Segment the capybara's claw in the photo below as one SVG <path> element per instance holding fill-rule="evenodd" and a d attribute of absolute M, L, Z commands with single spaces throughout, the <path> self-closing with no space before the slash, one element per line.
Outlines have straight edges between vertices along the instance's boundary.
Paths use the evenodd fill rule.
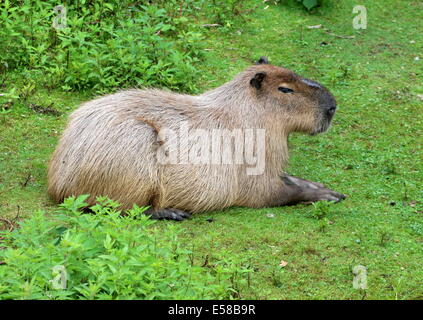
<path fill-rule="evenodd" d="M 323 191 L 321 195 L 319 200 L 324 200 L 331 201 L 336 203 L 341 201 L 345 199 L 346 197 L 345 195 L 334 191 L 329 189 L 324 189 L 321 191 Z"/>

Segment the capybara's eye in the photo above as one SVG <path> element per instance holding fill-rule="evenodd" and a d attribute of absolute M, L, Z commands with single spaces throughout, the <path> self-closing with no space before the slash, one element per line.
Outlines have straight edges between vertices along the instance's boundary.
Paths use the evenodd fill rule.
<path fill-rule="evenodd" d="M 292 93 L 295 91 L 291 89 L 286 87 L 279 87 L 278 90 L 284 93 Z"/>

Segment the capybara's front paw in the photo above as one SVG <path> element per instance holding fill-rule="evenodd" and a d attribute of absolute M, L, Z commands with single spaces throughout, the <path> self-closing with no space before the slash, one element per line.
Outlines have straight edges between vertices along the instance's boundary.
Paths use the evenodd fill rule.
<path fill-rule="evenodd" d="M 190 217 L 191 215 L 188 213 L 184 211 L 177 209 L 171 208 L 167 208 L 165 209 L 161 209 L 151 210 L 151 209 L 146 212 L 146 214 L 151 215 L 152 220 L 153 219 L 162 220 L 172 220 L 181 221 Z"/>

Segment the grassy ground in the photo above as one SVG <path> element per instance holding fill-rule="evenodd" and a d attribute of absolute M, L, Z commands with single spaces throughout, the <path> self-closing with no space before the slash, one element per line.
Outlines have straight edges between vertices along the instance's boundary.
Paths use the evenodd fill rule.
<path fill-rule="evenodd" d="M 352 25 L 354 1 L 326 1 L 324 7 L 311 15 L 295 4 L 270 5 L 266 10 L 263 3 L 250 15 L 243 26 L 229 34 L 217 30 L 205 41 L 206 57 L 200 68 L 203 74 L 200 84 L 201 90 L 214 87 L 228 80 L 262 54 L 267 56 L 273 64 L 283 65 L 302 75 L 325 84 L 336 96 L 339 106 L 332 128 L 328 133 L 314 137 L 294 134 L 290 139 L 291 151 L 289 173 L 327 184 L 331 188 L 350 196 L 340 204 L 259 209 L 234 208 L 219 212 L 200 214 L 181 224 L 184 231 L 180 238 L 195 254 L 194 261 L 198 264 L 212 264 L 222 256 L 231 256 L 255 269 L 248 284 L 239 289 L 241 298 L 264 299 L 423 299 L 423 259 L 422 156 L 422 100 L 417 96 L 423 94 L 423 36 L 422 32 L 423 4 L 419 1 L 360 1 L 368 9 L 368 30 L 353 30 Z M 38 88 L 35 92 L 8 115 L 0 116 L 0 216 L 28 215 L 39 208 L 50 211 L 56 207 L 46 196 L 46 170 L 47 162 L 67 119 L 67 114 L 81 102 L 91 97 L 92 93 L 66 93 Z M 361 264 L 367 268 L 367 290 L 354 289 L 352 268 Z M 29 102 L 45 106 L 54 103 L 54 107 L 63 112 L 60 116 L 37 113 L 28 108 Z M 25 79 L 7 82 L 7 86 L 23 87 Z M 354 40 L 333 36 L 355 35 Z M 306 27 L 323 24 L 319 30 Z M 170 222 L 163 222 L 154 227 L 160 228 Z M 288 263 L 284 268 L 279 266 L 282 260 Z"/>

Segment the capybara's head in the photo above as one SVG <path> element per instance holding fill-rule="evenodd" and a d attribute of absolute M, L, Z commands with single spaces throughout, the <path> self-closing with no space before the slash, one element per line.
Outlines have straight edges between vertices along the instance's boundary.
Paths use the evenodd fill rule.
<path fill-rule="evenodd" d="M 287 126 L 287 131 L 298 131 L 313 134 L 317 134 L 326 131 L 329 127 L 336 110 L 336 102 L 332 94 L 322 85 L 316 82 L 302 77 L 290 70 L 269 64 L 266 58 L 262 56 L 255 66 L 250 67 L 245 74 L 249 79 L 252 93 L 264 106 L 266 110 L 274 114 L 278 114 L 282 115 Z"/>

